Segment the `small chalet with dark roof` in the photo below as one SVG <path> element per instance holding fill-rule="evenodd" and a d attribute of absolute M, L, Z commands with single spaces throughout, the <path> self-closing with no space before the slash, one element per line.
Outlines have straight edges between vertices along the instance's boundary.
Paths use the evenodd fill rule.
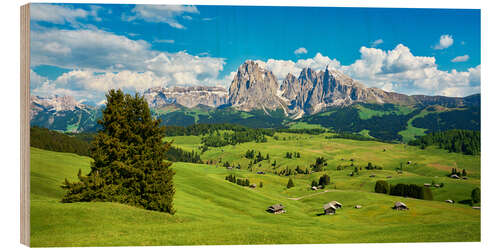
<path fill-rule="evenodd" d="M 402 202 L 396 202 L 393 208 L 393 209 L 400 210 L 408 210 L 409 208 Z"/>
<path fill-rule="evenodd" d="M 334 204 L 328 203 L 324 205 L 323 204 L 324 214 L 327 215 L 331 215 L 335 214 L 337 208 L 336 208 Z"/>
<path fill-rule="evenodd" d="M 285 213 L 287 211 L 283 209 L 286 208 L 281 204 L 276 204 L 274 205 L 273 205 L 269 207 L 268 207 L 266 211 L 270 213 L 277 214 Z"/>

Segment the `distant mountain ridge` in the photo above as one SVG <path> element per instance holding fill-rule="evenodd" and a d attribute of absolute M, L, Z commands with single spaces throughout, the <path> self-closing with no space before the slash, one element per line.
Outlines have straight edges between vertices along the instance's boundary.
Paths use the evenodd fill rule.
<path fill-rule="evenodd" d="M 178 104 L 185 107 L 191 108 L 200 105 L 202 105 L 214 108 L 226 104 L 228 100 L 228 94 L 227 90 L 221 87 L 199 86 L 193 86 L 185 87 L 176 86 L 168 88 L 160 87 L 147 89 L 144 93 L 144 98 L 152 108 L 160 108 L 169 104 Z"/>
<path fill-rule="evenodd" d="M 411 96 L 368 87 L 337 70 L 326 67 L 325 70 L 315 71 L 310 68 L 304 68 L 297 77 L 290 72 L 280 84 L 272 72 L 261 67 L 255 62 L 249 60 L 239 66 L 228 90 L 222 87 L 194 86 L 156 87 L 145 90 L 143 94 L 154 114 L 162 118 L 166 124 L 190 124 L 199 122 L 220 123 L 230 120 L 249 126 L 260 126 L 264 124 L 276 126 L 284 126 L 278 121 L 284 119 L 301 121 L 308 117 L 320 123 L 319 118 L 311 117 L 321 112 L 351 106 L 355 104 L 390 104 L 422 108 L 437 105 L 449 108 L 475 107 L 476 110 L 480 105 L 480 94 L 463 97 L 454 97 L 415 95 Z M 100 111 L 104 106 L 94 106 L 81 103 L 69 96 L 59 96 L 45 97 L 31 96 L 31 106 L 30 113 L 31 125 L 43 127 L 55 130 L 75 132 L 88 131 L 94 131 L 98 128 L 97 121 L 101 115 Z M 228 114 L 238 114 L 240 118 L 232 117 Z M 325 125 L 332 122 L 321 121 Z M 226 108 L 238 111 L 233 113 Z M 270 119 L 265 118 L 266 114 Z"/>

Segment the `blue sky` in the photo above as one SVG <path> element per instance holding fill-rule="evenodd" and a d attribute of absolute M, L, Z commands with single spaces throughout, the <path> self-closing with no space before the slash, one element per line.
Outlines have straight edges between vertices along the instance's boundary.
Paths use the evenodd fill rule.
<path fill-rule="evenodd" d="M 343 72 L 368 86 L 409 94 L 464 96 L 480 92 L 480 10 L 354 8 L 203 6 L 144 5 L 33 4 L 31 13 L 32 41 L 32 93 L 43 96 L 54 95 L 71 95 L 80 100 L 98 104 L 104 97 L 104 93 L 111 88 L 121 88 L 129 92 L 142 91 L 150 87 L 178 85 L 215 85 L 228 86 L 239 65 L 248 59 L 257 60 L 262 67 L 272 71 L 280 80 L 288 73 L 297 74 L 305 67 L 321 70 L 328 66 Z"/>

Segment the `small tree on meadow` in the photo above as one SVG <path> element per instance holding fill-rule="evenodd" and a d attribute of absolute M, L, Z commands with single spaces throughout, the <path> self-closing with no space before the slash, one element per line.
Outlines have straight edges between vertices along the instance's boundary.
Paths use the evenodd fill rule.
<path fill-rule="evenodd" d="M 287 184 L 287 188 L 291 188 L 294 187 L 294 184 L 292 179 L 290 177 L 289 180 Z"/>
<path fill-rule="evenodd" d="M 478 187 L 473 189 L 471 195 L 471 199 L 473 203 L 479 203 L 480 201 L 481 196 L 480 193 L 480 187 L 479 189 Z"/>

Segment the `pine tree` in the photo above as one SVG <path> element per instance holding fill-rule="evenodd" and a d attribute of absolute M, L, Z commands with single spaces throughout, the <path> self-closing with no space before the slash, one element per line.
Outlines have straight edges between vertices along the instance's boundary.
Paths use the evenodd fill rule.
<path fill-rule="evenodd" d="M 67 191 L 62 200 L 64 202 L 95 201 L 106 201 L 123 203 L 147 209 L 174 214 L 173 201 L 175 190 L 173 180 L 174 172 L 171 167 L 171 162 L 164 161 L 166 152 L 171 145 L 163 143 L 162 138 L 165 133 L 165 127 L 160 125 L 160 120 L 154 119 L 144 98 L 138 95 L 132 96 L 124 93 L 120 90 L 111 90 L 106 94 L 107 104 L 102 113 L 102 119 L 97 122 L 103 127 L 95 137 L 90 155 L 93 160 L 90 173 L 84 177 L 79 171 L 78 177 L 79 181 L 72 183 L 66 180 L 61 187 Z"/>
<path fill-rule="evenodd" d="M 292 179 L 290 177 L 289 180 L 287 184 L 287 188 L 291 188 L 294 187 L 294 184 Z"/>

